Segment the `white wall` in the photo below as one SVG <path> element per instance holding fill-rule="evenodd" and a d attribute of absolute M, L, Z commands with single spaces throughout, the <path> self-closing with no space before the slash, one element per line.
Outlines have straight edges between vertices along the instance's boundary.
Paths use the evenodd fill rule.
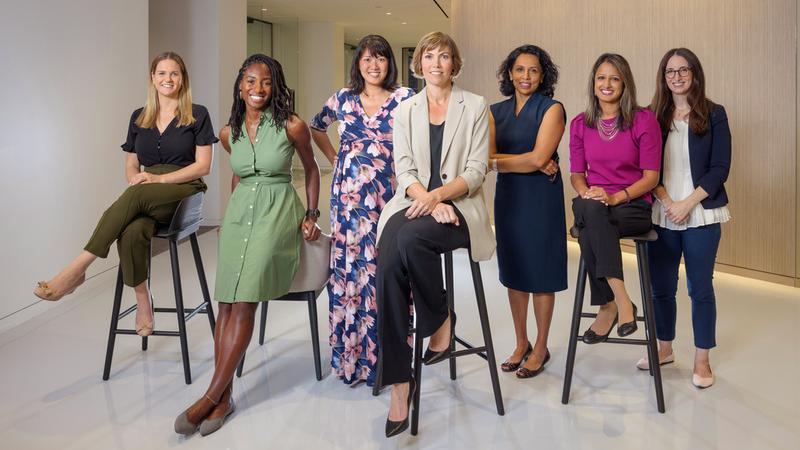
<path fill-rule="evenodd" d="M 327 99 L 335 92 L 344 87 L 344 28 L 340 25 L 328 22 L 304 22 L 300 21 L 298 30 L 299 42 L 298 69 L 297 112 L 307 123 L 319 112 Z M 316 158 L 321 167 L 330 167 L 329 162 L 315 146 Z M 327 132 L 335 146 L 338 142 L 338 136 L 336 132 L 336 127 L 330 127 Z"/>
<path fill-rule="evenodd" d="M 229 118 L 233 85 L 239 68 L 246 55 L 246 0 L 172 0 L 168 1 L 150 0 L 149 23 L 149 52 L 151 58 L 164 51 L 175 51 L 184 59 L 189 72 L 194 102 L 208 107 L 216 134 Z M 205 224 L 219 224 L 229 197 L 231 172 L 227 156 L 220 145 L 215 145 L 212 172 L 205 180 L 208 190 L 204 202 Z"/>
<path fill-rule="evenodd" d="M 4 217 L 0 224 L 0 246 L 3 250 L 0 284 L 4 289 L 0 306 L 0 319 L 39 301 L 31 293 L 37 280 L 49 278 L 78 253 L 86 243 L 100 215 L 126 186 L 121 145 L 125 138 L 130 115 L 145 99 L 148 68 L 147 3 L 122 0 L 80 0 L 68 2 L 49 0 L 4 0 L 0 20 L 0 122 L 3 128 L 0 134 L 0 208 Z M 87 275 L 93 275 L 116 264 L 116 255 L 113 249 L 110 257 L 95 264 Z"/>

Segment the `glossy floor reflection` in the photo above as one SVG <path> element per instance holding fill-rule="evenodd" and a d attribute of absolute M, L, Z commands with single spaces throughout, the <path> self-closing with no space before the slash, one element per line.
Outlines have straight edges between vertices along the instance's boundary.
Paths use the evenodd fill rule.
<path fill-rule="evenodd" d="M 101 377 L 115 273 L 114 269 L 88 280 L 73 296 L 47 307 L 46 313 L 0 334 L 0 435 L 0 448 L 16 449 L 267 448 L 615 448 L 797 448 L 800 403 L 798 347 L 785 338 L 794 335 L 800 310 L 800 290 L 723 274 L 717 276 L 719 348 L 711 354 L 718 381 L 710 390 L 699 391 L 690 384 L 692 354 L 688 302 L 684 288 L 681 292 L 679 335 L 676 345 L 677 363 L 664 368 L 667 414 L 657 414 L 650 376 L 633 367 L 643 350 L 633 346 L 579 345 L 571 402 L 565 406 L 560 403 L 572 290 L 558 294 L 550 347 L 553 357 L 543 374 L 532 380 L 518 380 L 511 374 L 500 374 L 507 415 L 496 416 L 486 364 L 477 357 L 459 360 L 459 380 L 449 380 L 446 363 L 424 369 L 420 436 L 403 435 L 388 441 L 382 435 L 389 397 L 386 391 L 376 399 L 364 384 L 351 389 L 329 376 L 317 383 L 314 376 L 305 305 L 279 301 L 270 306 L 266 343 L 259 348 L 255 336 L 248 352 L 244 376 L 234 382 L 238 411 L 220 431 L 210 436 L 184 439 L 172 431 L 173 418 L 203 393 L 211 375 L 213 357 L 211 335 L 204 316 L 188 323 L 193 385 L 184 385 L 178 340 L 165 337 L 151 338 L 149 351 L 141 352 L 138 337 L 119 336 L 110 381 L 102 382 Z M 505 292 L 497 280 L 496 261 L 481 264 L 498 359 L 506 357 L 513 339 Z M 481 340 L 466 255 L 462 250 L 455 257 L 459 333 L 469 340 Z M 168 255 L 163 253 L 154 259 L 154 291 L 159 304 L 172 302 Z M 180 246 L 187 305 L 200 297 L 187 243 Z M 214 280 L 217 234 L 213 231 L 201 235 L 200 240 L 210 284 Z M 320 336 L 327 336 L 326 296 L 320 296 Z M 570 243 L 570 281 L 574 284 L 578 248 Z M 636 292 L 633 257 L 625 255 L 631 292 Z M 157 326 L 175 329 L 175 320 L 162 314 L 157 317 Z M 330 358 L 323 341 L 323 366 L 328 367 Z M 134 301 L 126 291 L 126 302 Z"/>

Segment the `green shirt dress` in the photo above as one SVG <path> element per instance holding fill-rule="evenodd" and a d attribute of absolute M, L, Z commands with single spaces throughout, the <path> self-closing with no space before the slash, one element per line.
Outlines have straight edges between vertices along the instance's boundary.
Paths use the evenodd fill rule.
<path fill-rule="evenodd" d="M 218 254 L 218 263 L 214 299 L 224 303 L 266 301 L 287 294 L 299 265 L 301 238 L 300 224 L 304 216 L 304 208 L 291 183 L 291 166 L 294 148 L 288 139 L 285 128 L 276 129 L 271 120 L 269 112 L 263 112 L 253 145 L 244 126 L 241 137 L 237 142 L 230 141 L 232 170 L 241 179 L 229 201 L 220 231 Z"/>

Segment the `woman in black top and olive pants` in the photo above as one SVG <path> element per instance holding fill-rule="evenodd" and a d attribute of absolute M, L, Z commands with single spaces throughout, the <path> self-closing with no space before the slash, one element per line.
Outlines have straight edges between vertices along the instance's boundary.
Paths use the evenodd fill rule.
<path fill-rule="evenodd" d="M 188 74 L 181 57 L 171 51 L 156 56 L 151 65 L 147 104 L 133 112 L 128 130 L 127 139 L 121 148 L 126 152 L 125 169 L 129 186 L 123 193 L 104 213 L 84 250 L 56 276 L 47 282 L 40 282 L 33 294 L 45 300 L 55 301 L 70 293 L 85 280 L 85 271 L 97 257 L 106 258 L 111 245 L 116 239 L 124 283 L 134 288 L 137 300 L 136 329 L 138 334 L 146 336 L 152 333 L 153 319 L 147 286 L 150 241 L 158 223 L 168 223 L 181 199 L 206 189 L 201 177 L 209 173 L 212 155 L 211 144 L 217 142 L 206 107 L 192 104 Z"/>

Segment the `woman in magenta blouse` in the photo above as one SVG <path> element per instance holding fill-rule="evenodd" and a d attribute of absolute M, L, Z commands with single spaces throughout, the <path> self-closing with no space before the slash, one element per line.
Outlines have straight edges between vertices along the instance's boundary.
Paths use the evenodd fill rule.
<path fill-rule="evenodd" d="M 589 103 L 587 109 L 572 120 L 570 127 L 570 181 L 578 195 L 573 201 L 575 225 L 580 230 L 579 245 L 588 270 L 592 304 L 601 306 L 595 321 L 583 335 L 584 343 L 593 344 L 605 341 L 618 322 L 617 333 L 621 338 L 637 331 L 636 310 L 624 286 L 619 236 L 642 234 L 651 228 L 651 190 L 658 184 L 661 159 L 662 143 L 659 125 L 653 113 L 637 106 L 635 85 L 629 64 L 622 55 L 605 53 L 594 62 L 588 87 Z"/>

